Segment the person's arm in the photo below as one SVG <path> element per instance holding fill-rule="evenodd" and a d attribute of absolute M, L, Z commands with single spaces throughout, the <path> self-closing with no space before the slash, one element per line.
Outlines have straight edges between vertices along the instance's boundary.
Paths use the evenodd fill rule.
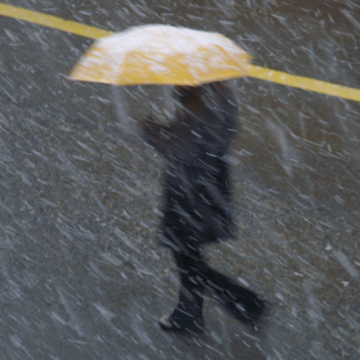
<path fill-rule="evenodd" d="M 165 126 L 158 123 L 151 117 L 147 117 L 141 124 L 141 128 L 142 136 L 146 143 L 147 143 L 157 151 L 164 156 L 165 151 L 168 146 L 169 136 L 168 132 Z"/>
<path fill-rule="evenodd" d="M 194 133 L 193 134 L 194 123 L 193 119 L 183 118 L 176 118 L 170 126 L 165 126 L 158 123 L 151 117 L 148 117 L 142 123 L 142 132 L 144 140 L 161 155 L 168 159 L 175 157 L 179 160 L 189 158 L 196 150 L 196 141 Z"/>

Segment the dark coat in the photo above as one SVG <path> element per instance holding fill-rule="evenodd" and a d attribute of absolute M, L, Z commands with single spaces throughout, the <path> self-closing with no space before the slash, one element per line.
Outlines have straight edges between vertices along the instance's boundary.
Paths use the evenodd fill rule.
<path fill-rule="evenodd" d="M 228 166 L 224 156 L 227 152 L 235 131 L 236 104 L 230 91 L 221 83 L 213 83 L 197 87 L 175 87 L 175 95 L 180 104 L 174 120 L 170 126 L 159 125 L 151 117 L 143 122 L 143 132 L 145 140 L 149 145 L 155 148 L 165 161 L 164 204 L 161 226 L 161 241 L 177 251 L 185 246 L 215 241 L 231 237 L 232 220 L 231 216 L 229 175 Z"/>

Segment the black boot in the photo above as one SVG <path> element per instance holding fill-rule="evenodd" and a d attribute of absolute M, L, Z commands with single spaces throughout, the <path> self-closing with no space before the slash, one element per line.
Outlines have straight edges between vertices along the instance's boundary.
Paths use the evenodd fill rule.
<path fill-rule="evenodd" d="M 188 277 L 183 274 L 180 275 L 182 282 L 179 294 L 179 301 L 177 305 L 169 316 L 163 316 L 158 323 L 163 330 L 176 331 L 186 331 L 190 333 L 198 333 L 203 332 L 205 324 L 202 314 L 203 298 L 203 289 L 200 283 L 193 277 Z"/>
<path fill-rule="evenodd" d="M 194 334 L 200 333 L 204 331 L 205 324 L 202 316 L 194 318 L 194 317 L 187 314 L 181 312 L 175 309 L 170 316 L 162 316 L 159 321 L 159 324 L 162 330 L 169 331 L 182 331 Z"/>

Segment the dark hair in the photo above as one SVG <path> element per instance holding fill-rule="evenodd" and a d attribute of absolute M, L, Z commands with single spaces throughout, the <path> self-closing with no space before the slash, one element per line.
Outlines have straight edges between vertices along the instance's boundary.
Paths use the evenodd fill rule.
<path fill-rule="evenodd" d="M 173 96 L 175 99 L 181 103 L 192 99 L 197 97 L 201 95 L 202 90 L 202 86 L 174 86 L 173 92 Z"/>

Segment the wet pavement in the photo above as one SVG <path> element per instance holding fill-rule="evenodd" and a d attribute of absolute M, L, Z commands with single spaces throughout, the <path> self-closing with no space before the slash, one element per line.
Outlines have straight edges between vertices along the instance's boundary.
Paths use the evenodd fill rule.
<path fill-rule="evenodd" d="M 360 359 L 360 279 L 359 216 L 360 107 L 358 103 L 248 78 L 230 81 L 239 102 L 239 122 L 237 139 L 229 158 L 232 169 L 234 209 L 238 225 L 236 240 L 208 247 L 206 256 L 209 263 L 265 297 L 273 306 L 258 332 L 232 319 L 207 299 L 205 306 L 206 333 L 196 336 L 163 333 L 156 323 L 161 315 L 170 311 L 176 302 L 178 281 L 170 253 L 157 245 L 156 234 L 161 198 L 161 161 L 137 136 L 136 121 L 151 111 L 164 120 L 163 103 L 170 112 L 169 87 L 141 87 L 117 88 L 105 85 L 68 82 L 66 75 L 92 41 L 81 37 L 0 16 L 0 162 L 0 350 L 0 359 L 274 359 Z M 70 2 L 32 2 L 18 0 L 11 4 L 114 31 L 121 31 L 129 26 L 150 23 L 164 23 L 220 32 L 233 39 L 254 56 L 253 64 L 360 89 L 358 50 L 360 36 L 360 7 L 356 2 L 318 1 L 288 1 L 285 6 L 276 1 L 201 1 L 186 5 L 163 0 L 155 1 L 120 2 L 93 0 Z"/>

